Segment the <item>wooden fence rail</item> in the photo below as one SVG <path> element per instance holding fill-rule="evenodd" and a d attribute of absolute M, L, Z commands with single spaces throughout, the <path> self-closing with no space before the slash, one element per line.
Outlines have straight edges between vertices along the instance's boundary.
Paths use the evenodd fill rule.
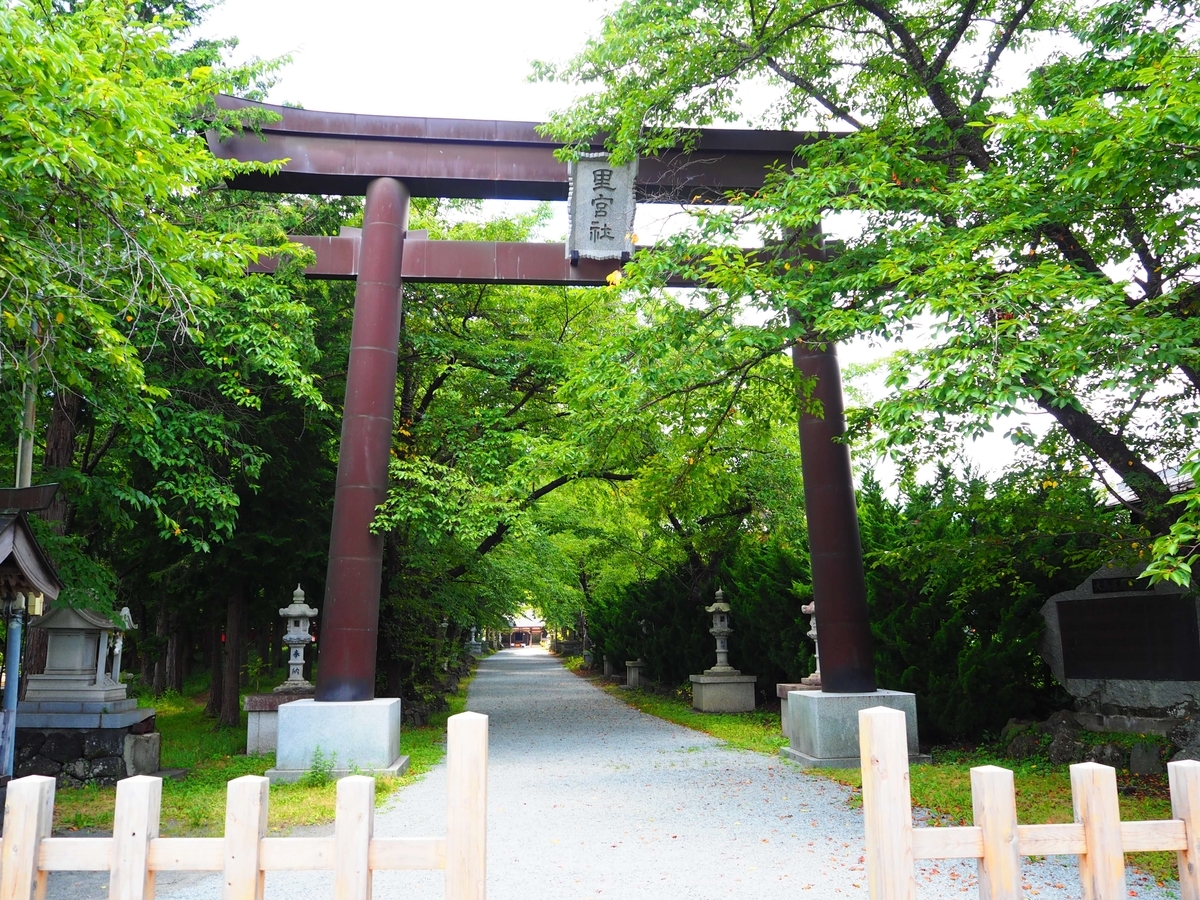
<path fill-rule="evenodd" d="M 1128 900 L 1123 852 L 1144 851 L 1177 851 L 1180 877 L 1180 900 L 1200 900 L 1200 761 L 1185 761 L 1168 763 L 1173 820 L 1120 822 L 1115 769 L 1090 762 L 1070 766 L 1075 823 L 1018 825 L 1012 771 L 992 765 L 971 769 L 974 826 L 913 829 L 904 712 L 878 707 L 859 712 L 868 889 L 871 900 L 916 900 L 915 859 L 977 858 L 980 900 L 1018 900 L 1022 897 L 1021 856 L 1078 854 L 1083 900 Z"/>
<path fill-rule="evenodd" d="M 211 871 L 223 873 L 222 900 L 262 900 L 267 872 L 283 870 L 328 870 L 334 872 L 334 900 L 369 900 L 373 872 L 383 870 L 445 869 L 446 900 L 484 900 L 486 889 L 486 795 L 488 748 L 488 716 L 464 712 L 449 718 L 447 742 L 447 832 L 443 838 L 374 838 L 374 778 L 354 775 L 338 780 L 333 837 L 318 838 L 267 838 L 268 779 L 246 775 L 228 783 L 224 838 L 164 838 L 158 837 L 162 781 L 152 776 L 134 776 L 118 783 L 112 838 L 51 838 L 55 780 L 45 776 L 29 776 L 9 782 L 0 847 L 0 900 L 41 900 L 45 895 L 47 874 L 52 871 L 109 871 L 109 900 L 152 900 L 157 871 Z"/>

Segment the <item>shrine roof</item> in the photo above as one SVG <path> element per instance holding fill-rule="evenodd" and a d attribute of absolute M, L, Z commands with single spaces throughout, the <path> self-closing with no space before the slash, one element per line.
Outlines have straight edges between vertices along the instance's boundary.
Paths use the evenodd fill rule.
<path fill-rule="evenodd" d="M 43 594 L 51 600 L 55 599 L 63 586 L 52 564 L 38 543 L 23 513 L 0 513 L 0 576 L 19 576 L 18 581 Z"/>

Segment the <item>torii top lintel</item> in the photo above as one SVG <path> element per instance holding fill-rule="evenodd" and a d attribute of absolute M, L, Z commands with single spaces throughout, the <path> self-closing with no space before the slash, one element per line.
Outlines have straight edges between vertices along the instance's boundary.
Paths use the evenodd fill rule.
<path fill-rule="evenodd" d="M 269 105 L 219 95 L 217 105 L 225 109 L 253 108 L 274 111 L 280 118 L 261 127 L 261 134 L 248 132 L 218 141 L 212 132 L 208 138 L 211 151 L 220 158 L 264 162 L 289 159 L 277 176 L 253 174 L 235 177 L 233 188 L 291 193 L 364 194 L 372 179 L 389 176 L 403 181 L 413 196 L 474 199 L 567 200 L 568 189 L 567 165 L 553 156 L 561 143 L 539 135 L 533 122 L 399 117 L 325 112 Z M 758 190 L 772 165 L 796 166 L 795 147 L 828 137 L 830 133 L 703 128 L 693 152 L 672 150 L 641 160 L 637 182 L 638 201 L 687 202 L 698 196 L 716 199 L 728 191 Z"/>

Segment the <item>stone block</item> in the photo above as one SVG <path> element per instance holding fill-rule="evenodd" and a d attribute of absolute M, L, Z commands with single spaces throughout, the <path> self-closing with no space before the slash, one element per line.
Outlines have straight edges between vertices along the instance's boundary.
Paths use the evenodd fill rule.
<path fill-rule="evenodd" d="M 91 763 L 91 779 L 99 784 L 114 784 L 126 775 L 124 762 L 121 756 L 100 757 Z"/>
<path fill-rule="evenodd" d="M 319 702 L 309 699 L 283 704 L 278 711 L 277 767 L 266 774 L 273 781 L 295 781 L 312 769 L 318 750 L 323 760 L 333 760 L 334 775 L 356 771 L 366 774 L 399 774 L 407 768 L 407 757 L 400 757 L 401 703 L 400 698 L 379 698 L 369 701 Z"/>
<path fill-rule="evenodd" d="M 80 758 L 71 761 L 63 765 L 61 774 L 76 779 L 80 782 L 84 782 L 89 779 L 91 772 L 91 768 L 88 760 Z"/>
<path fill-rule="evenodd" d="M 27 761 L 40 753 L 41 748 L 45 741 L 45 733 L 37 730 L 29 729 L 16 729 L 15 756 L 18 763 Z"/>
<path fill-rule="evenodd" d="M 278 710 L 253 710 L 248 713 L 247 745 L 246 750 L 248 755 L 262 755 L 276 751 L 278 735 Z"/>
<path fill-rule="evenodd" d="M 776 685 L 776 694 L 780 701 L 781 711 L 781 729 L 784 737 L 790 739 L 788 723 L 789 719 L 787 711 L 788 707 L 787 695 L 792 691 L 803 690 L 819 690 L 819 687 L 812 686 L 799 683 L 781 683 Z"/>
<path fill-rule="evenodd" d="M 156 774 L 160 769 L 162 733 L 131 734 L 124 737 L 122 757 L 126 774 L 130 776 Z"/>
<path fill-rule="evenodd" d="M 1116 769 L 1123 769 L 1128 767 L 1129 755 L 1125 748 L 1118 744 L 1112 743 L 1104 743 L 1092 747 L 1085 753 L 1085 761 L 1110 766 Z"/>
<path fill-rule="evenodd" d="M 54 731 L 47 735 L 40 754 L 59 763 L 64 764 L 83 756 L 83 739 L 81 733 L 70 731 Z"/>
<path fill-rule="evenodd" d="M 905 713 L 909 756 L 912 764 L 931 762 L 930 757 L 919 753 L 915 694 L 881 689 L 874 692 L 836 694 L 819 691 L 792 691 L 788 695 L 789 746 L 782 749 L 782 754 L 805 767 L 856 768 L 861 765 L 859 742 L 858 715 L 860 710 L 881 706 L 900 710 Z"/>
<path fill-rule="evenodd" d="M 90 761 L 105 756 L 115 756 L 123 754 L 124 739 L 127 733 L 125 729 L 98 729 L 83 733 L 83 756 Z"/>
<path fill-rule="evenodd" d="M 61 770 L 61 764 L 41 755 L 36 755 L 24 763 L 17 769 L 16 777 L 22 777 L 30 775 L 56 776 Z"/>
<path fill-rule="evenodd" d="M 756 675 L 690 675 L 693 692 L 693 708 L 702 712 L 746 712 L 755 710 L 755 689 Z"/>
<path fill-rule="evenodd" d="M 1162 760 L 1162 747 L 1156 743 L 1148 742 L 1139 742 L 1133 746 L 1130 758 L 1130 773 L 1137 775 L 1161 775 L 1167 772 Z"/>

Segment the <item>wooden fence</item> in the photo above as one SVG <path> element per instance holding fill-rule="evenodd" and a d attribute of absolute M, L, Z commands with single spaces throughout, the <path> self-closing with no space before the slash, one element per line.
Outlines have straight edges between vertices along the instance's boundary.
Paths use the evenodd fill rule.
<path fill-rule="evenodd" d="M 1022 896 L 1021 856 L 1077 854 L 1084 900 L 1128 900 L 1123 852 L 1177 850 L 1180 876 L 1180 900 L 1200 900 L 1200 761 L 1173 762 L 1168 764 L 1173 820 L 1120 822 L 1115 769 L 1091 762 L 1070 766 L 1075 823 L 1018 825 L 1012 771 L 994 766 L 971 768 L 974 826 L 913 829 L 904 712 L 878 707 L 859 712 L 868 887 L 871 900 L 916 900 L 915 859 L 978 858 L 980 895 L 983 900 L 1019 900 Z"/>
<path fill-rule="evenodd" d="M 445 869 L 446 900 L 482 900 L 485 896 L 488 717 L 475 713 L 462 713 L 449 718 L 447 745 L 447 832 L 443 838 L 375 838 L 373 832 L 375 797 L 374 778 L 352 775 L 337 782 L 334 836 L 315 838 L 267 837 L 268 779 L 248 775 L 229 781 L 224 838 L 162 838 L 158 837 L 162 781 L 157 777 L 137 776 L 118 782 L 113 838 L 51 838 L 55 779 L 42 776 L 30 776 L 9 782 L 0 847 L 0 900 L 42 900 L 49 871 L 108 871 L 110 900 L 149 900 L 154 897 L 156 873 L 167 871 L 210 871 L 223 873 L 222 900 L 262 900 L 267 872 L 282 870 L 332 870 L 335 900 L 368 900 L 375 870 Z"/>

